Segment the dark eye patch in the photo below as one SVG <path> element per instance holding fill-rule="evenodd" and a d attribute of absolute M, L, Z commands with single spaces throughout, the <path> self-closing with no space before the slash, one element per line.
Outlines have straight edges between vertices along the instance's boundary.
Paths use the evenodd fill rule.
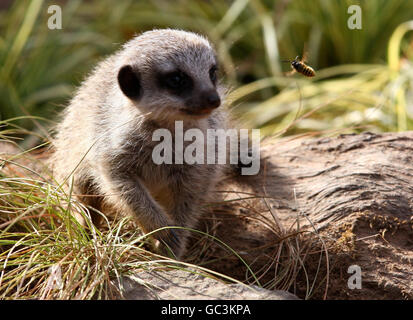
<path fill-rule="evenodd" d="M 217 75 L 218 69 L 216 65 L 215 65 L 210 68 L 209 73 L 210 79 L 213 84 L 216 84 L 217 79 Z"/>
<path fill-rule="evenodd" d="M 158 74 L 158 82 L 160 87 L 166 89 L 176 95 L 181 96 L 190 93 L 193 87 L 193 80 L 186 73 L 179 70 L 170 72 Z"/>

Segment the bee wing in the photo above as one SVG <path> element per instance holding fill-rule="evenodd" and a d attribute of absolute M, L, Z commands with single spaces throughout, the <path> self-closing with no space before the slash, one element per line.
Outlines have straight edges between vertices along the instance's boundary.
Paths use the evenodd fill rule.
<path fill-rule="evenodd" d="M 294 74 L 295 72 L 296 74 L 296 70 L 294 69 L 291 70 L 291 71 L 284 73 L 284 76 L 288 77 Z"/>
<path fill-rule="evenodd" d="M 306 63 L 307 61 L 308 56 L 307 43 L 305 43 L 303 49 L 303 56 L 302 54 L 301 62 Z"/>

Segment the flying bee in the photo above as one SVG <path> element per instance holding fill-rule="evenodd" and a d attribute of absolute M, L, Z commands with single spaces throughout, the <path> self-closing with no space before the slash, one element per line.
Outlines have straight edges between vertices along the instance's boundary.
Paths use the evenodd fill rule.
<path fill-rule="evenodd" d="M 305 76 L 308 77 L 313 77 L 315 76 L 315 72 L 313 68 L 307 65 L 306 65 L 304 56 L 301 60 L 297 59 L 300 57 L 298 55 L 294 60 L 290 61 L 291 60 L 284 60 L 281 62 L 287 62 L 291 63 L 292 69 L 293 70 L 286 75 L 291 75 L 296 72 L 300 73 Z"/>

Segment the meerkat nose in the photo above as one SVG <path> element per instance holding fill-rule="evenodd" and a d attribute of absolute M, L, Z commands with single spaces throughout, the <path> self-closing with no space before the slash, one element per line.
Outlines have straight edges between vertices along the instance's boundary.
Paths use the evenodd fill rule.
<path fill-rule="evenodd" d="M 204 94 L 204 107 L 207 108 L 216 108 L 220 106 L 221 102 L 221 100 L 217 92 L 215 90 L 213 91 L 211 93 L 211 91 Z"/>

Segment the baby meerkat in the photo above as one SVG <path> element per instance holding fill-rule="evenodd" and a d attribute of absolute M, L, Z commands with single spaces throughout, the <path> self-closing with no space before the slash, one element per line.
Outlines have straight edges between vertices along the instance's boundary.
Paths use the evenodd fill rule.
<path fill-rule="evenodd" d="M 118 211 L 133 215 L 144 232 L 170 226 L 195 227 L 205 203 L 211 200 L 211 194 L 218 180 L 222 178 L 224 167 L 216 164 L 155 164 L 152 158 L 153 147 L 160 142 L 152 139 L 154 130 L 161 128 L 169 129 L 173 137 L 175 121 L 182 121 L 184 130 L 196 128 L 205 133 L 207 129 L 227 128 L 228 117 L 224 108 L 220 107 L 224 98 L 224 89 L 217 82 L 217 59 L 213 48 L 205 37 L 189 32 L 166 29 L 145 32 L 128 42 L 117 52 L 100 63 L 80 87 L 63 114 L 63 121 L 58 125 L 56 137 L 53 142 L 54 152 L 51 161 L 56 178 L 74 181 L 74 194 L 89 195 L 81 199 L 94 207 L 108 205 Z M 153 234 L 159 240 L 168 246 L 174 253 L 179 258 L 184 251 L 188 232 L 178 228 L 166 228 Z M 73 173 L 73 179 L 66 179 Z"/>

